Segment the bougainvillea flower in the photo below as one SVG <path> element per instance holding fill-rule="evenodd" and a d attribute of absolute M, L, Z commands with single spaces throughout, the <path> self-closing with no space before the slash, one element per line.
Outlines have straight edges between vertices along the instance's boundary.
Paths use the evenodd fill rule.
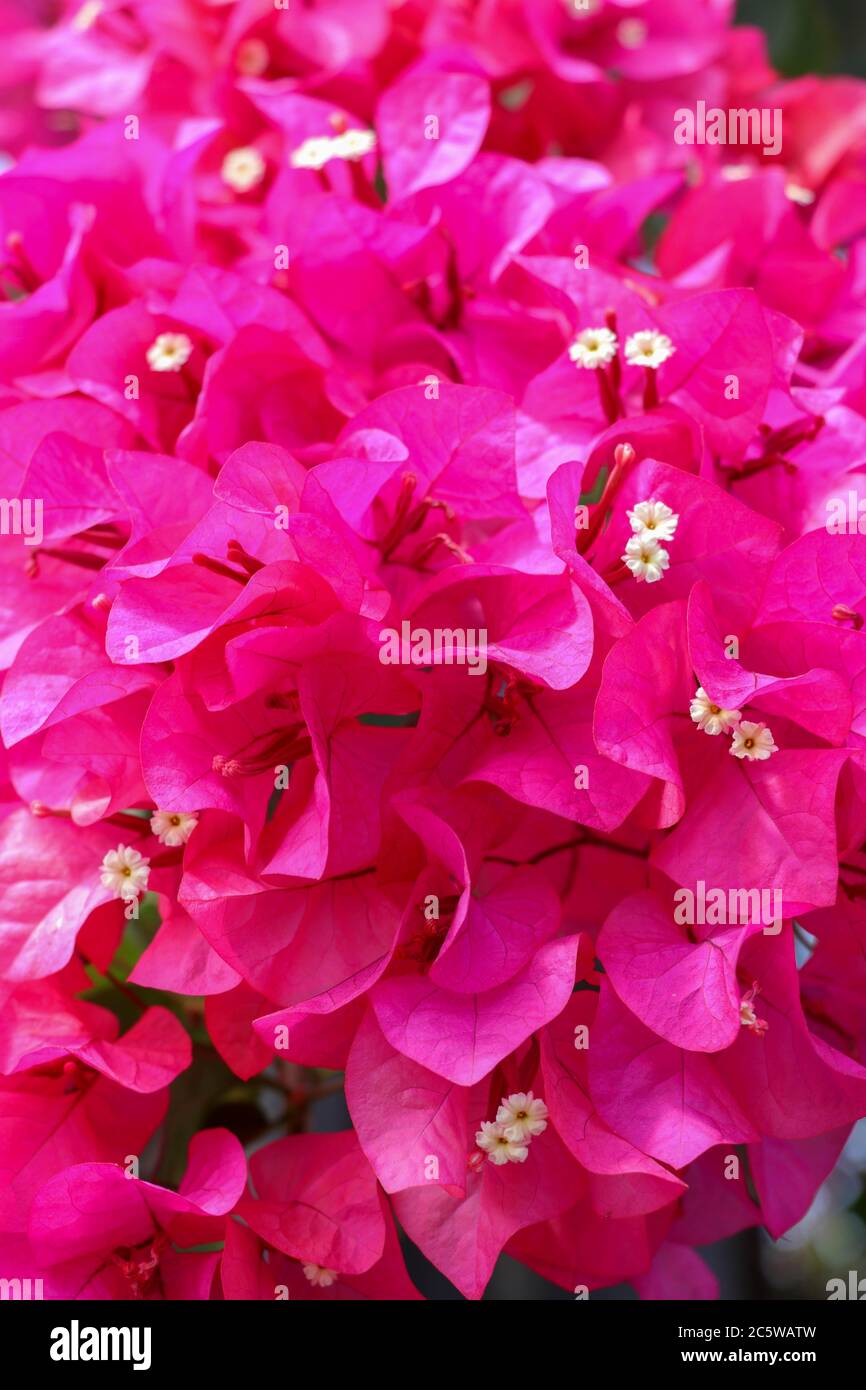
<path fill-rule="evenodd" d="M 758 1227 L 775 1240 L 820 1216 L 850 1133 L 866 1113 L 866 386 L 866 88 L 857 79 L 778 76 L 761 30 L 735 25 L 733 0 L 316 0 L 315 5 L 73 1 L 30 9 L 0 0 L 4 108 L 0 121 L 0 764 L 0 1276 L 41 1280 L 47 1298 L 415 1301 L 435 1270 L 464 1298 L 484 1298 L 501 1255 L 579 1298 L 627 1281 L 642 1300 L 716 1299 L 720 1287 L 699 1249 Z"/>
<path fill-rule="evenodd" d="M 294 1301 L 342 1301 L 383 1300 L 418 1301 L 421 1297 L 407 1275 L 393 1219 L 389 1210 L 384 1209 L 386 1232 L 383 1254 L 371 1268 L 361 1273 L 339 1271 L 318 1265 L 314 1261 L 294 1259 L 260 1238 L 253 1230 L 235 1221 L 228 1224 L 220 1269 L 222 1289 L 226 1299 L 290 1299 Z"/>
<path fill-rule="evenodd" d="M 398 202 L 423 188 L 445 183 L 459 175 L 471 162 L 481 145 L 490 116 L 489 87 L 483 78 L 475 75 L 431 70 L 422 68 L 407 71 L 381 98 L 375 120 L 383 148 L 384 171 L 390 198 Z M 435 130 L 428 118 L 434 111 Z"/>
<path fill-rule="evenodd" d="M 684 1050 L 659 1038 L 633 1015 L 608 986 L 602 989 L 596 1023 L 597 1035 L 589 1056 L 590 1091 L 602 1118 L 622 1136 L 660 1162 L 679 1169 L 715 1144 L 749 1142 L 758 1135 L 715 1069 L 713 1061 L 701 1053 Z"/>
<path fill-rule="evenodd" d="M 113 1164 L 87 1163 L 68 1167 L 42 1186 L 32 1206 L 28 1235 L 35 1257 L 44 1266 L 52 1268 L 54 1280 L 63 1282 L 70 1297 L 138 1300 L 207 1298 L 219 1263 L 219 1253 L 191 1249 L 223 1238 L 227 1214 L 238 1204 L 246 1178 L 246 1161 L 238 1140 L 226 1130 L 201 1130 L 191 1141 L 187 1170 L 177 1193 L 139 1179 Z"/>
<path fill-rule="evenodd" d="M 5 1230 L 25 1230 L 31 1200 L 38 1188 L 72 1161 L 124 1163 L 130 1154 L 139 1156 L 166 1113 L 169 1085 L 189 1064 L 191 1055 L 188 1037 L 178 1020 L 166 1010 L 154 1008 L 117 1041 L 115 1016 L 100 1009 L 75 1010 L 67 1004 L 58 1009 L 50 994 L 18 996 L 11 1015 L 3 1062 L 14 1070 L 0 1085 L 0 1099 L 8 1141 L 5 1149 L 2 1209 Z"/>
<path fill-rule="evenodd" d="M 351 1131 L 330 1134 L 293 1136 L 256 1153 L 250 1161 L 250 1174 L 256 1196 L 244 1196 L 237 1209 L 252 1230 L 276 1249 L 298 1260 L 349 1275 L 367 1272 L 382 1257 L 386 1236 L 384 1205 L 372 1171 Z"/>
<path fill-rule="evenodd" d="M 4 866 L 0 891 L 0 970 L 5 978 L 19 980 L 44 978 L 63 968 L 72 956 L 78 932 L 96 909 L 111 901 L 113 894 L 100 882 L 100 871 L 105 854 L 117 846 L 117 831 L 111 826 L 96 825 L 85 830 L 75 828 L 64 818 L 36 815 L 21 807 L 0 824 L 0 861 Z"/>
<path fill-rule="evenodd" d="M 432 1181 L 403 1190 L 393 1198 L 397 1218 L 412 1239 L 468 1298 L 480 1298 L 500 1251 L 516 1232 L 559 1213 L 571 1202 L 580 1184 L 580 1169 L 552 1130 L 532 1142 L 526 1161 L 499 1166 L 485 1161 L 480 1169 L 467 1176 L 465 1197 L 453 1195 L 445 1186 Z M 483 1098 L 478 1096 L 473 1109 L 484 1105 Z"/>
<path fill-rule="evenodd" d="M 624 900 L 606 922 L 597 943 L 611 983 L 621 999 L 656 1035 L 685 1050 L 715 1052 L 730 1046 L 739 1036 L 741 992 L 736 979 L 737 955 L 749 927 L 737 926 L 705 936 L 699 943 L 691 943 L 664 903 L 648 894 Z"/>

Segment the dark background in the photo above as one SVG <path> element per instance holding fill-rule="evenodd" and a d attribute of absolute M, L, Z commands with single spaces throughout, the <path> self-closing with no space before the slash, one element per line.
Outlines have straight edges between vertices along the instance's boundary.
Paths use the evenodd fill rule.
<path fill-rule="evenodd" d="M 784 75 L 798 75 L 808 72 L 866 75 L 866 0 L 739 0 L 737 7 L 737 23 L 761 26 L 769 37 L 771 61 Z"/>

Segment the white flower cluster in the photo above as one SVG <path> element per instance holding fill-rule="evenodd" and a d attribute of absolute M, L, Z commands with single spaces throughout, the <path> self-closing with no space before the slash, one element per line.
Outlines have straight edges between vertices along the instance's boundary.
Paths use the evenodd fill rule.
<path fill-rule="evenodd" d="M 621 558 L 638 582 L 654 583 L 661 579 L 669 566 L 670 559 L 669 552 L 659 543 L 673 541 L 679 518 L 665 503 L 654 500 L 638 502 L 627 514 L 633 533 Z"/>
<path fill-rule="evenodd" d="M 569 348 L 569 358 L 579 367 L 595 370 L 612 362 L 618 351 L 618 340 L 616 334 L 606 326 L 584 329 L 575 338 Z M 629 336 L 625 343 L 625 357 L 628 365 L 645 367 L 655 370 L 671 357 L 676 350 L 670 338 L 666 335 L 654 330 L 641 330 Z"/>
<path fill-rule="evenodd" d="M 103 859 L 101 869 L 101 882 L 104 888 L 112 892 L 114 897 L 130 902 L 146 891 L 150 870 L 150 861 L 133 847 L 119 844 L 116 850 L 107 852 Z"/>
<path fill-rule="evenodd" d="M 666 335 L 654 330 L 642 330 L 631 335 L 627 340 L 625 346 L 626 361 L 631 365 L 655 370 L 671 357 L 676 350 L 670 338 Z"/>
<path fill-rule="evenodd" d="M 732 734 L 731 754 L 741 760 L 762 761 L 767 759 L 778 750 L 770 730 L 764 723 L 742 720 L 741 710 L 723 708 L 710 700 L 703 687 L 699 687 L 690 703 L 690 717 L 699 729 L 710 735 L 715 736 L 723 732 Z"/>
<path fill-rule="evenodd" d="M 357 161 L 376 149 L 377 139 L 374 130 L 351 129 L 332 137 L 326 136 L 309 137 L 290 155 L 290 163 L 293 168 L 318 170 L 323 168 L 332 159 Z"/>
<path fill-rule="evenodd" d="M 146 360 L 151 370 L 157 372 L 180 371 L 193 353 L 193 344 L 187 334 L 168 332 L 159 335 L 146 351 Z"/>
<path fill-rule="evenodd" d="M 150 829 L 160 842 L 169 847 L 177 847 L 187 843 L 198 822 L 198 818 L 195 814 L 186 812 L 166 812 L 157 810 L 152 815 L 150 821 Z"/>
<path fill-rule="evenodd" d="M 227 153 L 221 165 L 221 176 L 224 182 L 236 192 L 244 193 L 261 183 L 265 176 L 267 168 L 264 158 L 254 146 L 235 148 Z"/>
<path fill-rule="evenodd" d="M 102 886 L 111 892 L 114 897 L 130 903 L 146 891 L 151 867 L 150 860 L 134 847 L 119 844 L 116 850 L 107 851 L 102 861 L 100 875 Z M 186 812 L 167 812 L 156 810 L 151 816 L 149 826 L 151 832 L 160 842 L 168 847 L 175 848 L 186 844 L 198 823 L 198 818 L 195 814 Z"/>
<path fill-rule="evenodd" d="M 616 355 L 618 344 L 616 335 L 606 327 L 585 329 L 577 335 L 569 348 L 569 358 L 579 367 L 593 369 L 608 365 Z"/>
<path fill-rule="evenodd" d="M 476 1142 L 479 1148 L 485 1152 L 489 1161 L 498 1166 L 511 1162 L 523 1162 L 527 1159 L 531 1139 L 542 1133 L 547 1127 L 548 1110 L 543 1100 L 534 1097 L 533 1091 L 523 1093 L 515 1093 L 503 1098 L 498 1109 L 495 1121 L 482 1121 L 481 1127 L 476 1133 Z"/>

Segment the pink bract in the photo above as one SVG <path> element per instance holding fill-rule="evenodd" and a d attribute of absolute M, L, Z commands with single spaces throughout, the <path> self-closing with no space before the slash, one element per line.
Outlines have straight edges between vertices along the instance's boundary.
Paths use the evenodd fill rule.
<path fill-rule="evenodd" d="M 569 1293 L 630 1284 L 643 1300 L 716 1299 L 722 1290 L 698 1249 L 757 1226 L 779 1241 L 805 1216 L 866 1110 L 866 84 L 776 75 L 759 31 L 734 27 L 730 0 L 484 0 L 323 0 L 301 5 L 63 1 L 49 24 L 0 2 L 5 64 L 0 193 L 0 1277 L 38 1277 L 52 1299 L 416 1301 L 435 1267 L 465 1299 L 482 1299 L 503 1253 Z M 679 109 L 777 107 L 786 127 L 780 152 L 675 139 Z"/>

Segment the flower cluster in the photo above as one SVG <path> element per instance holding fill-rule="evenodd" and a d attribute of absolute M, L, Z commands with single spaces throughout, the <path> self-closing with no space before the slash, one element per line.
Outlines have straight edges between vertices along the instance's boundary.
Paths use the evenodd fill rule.
<path fill-rule="evenodd" d="M 671 541 L 674 537 L 679 518 L 665 503 L 653 500 L 640 502 L 626 513 L 634 533 L 627 542 L 622 560 L 638 582 L 654 583 L 661 579 L 670 565 L 670 553 L 661 545 L 662 541 Z"/>
<path fill-rule="evenodd" d="M 723 732 L 732 734 L 730 753 L 739 759 L 765 760 L 778 751 L 769 728 L 762 722 L 744 721 L 740 710 L 723 708 L 711 700 L 702 687 L 698 688 L 690 703 L 690 717 L 700 730 L 714 736 Z"/>
<path fill-rule="evenodd" d="M 486 1154 L 488 1160 L 498 1166 L 508 1162 L 524 1162 L 528 1156 L 531 1139 L 540 1134 L 547 1128 L 548 1111 L 544 1102 L 530 1091 L 526 1093 L 516 1093 L 503 1098 L 497 1112 L 495 1121 L 483 1121 L 476 1137 L 477 1147 Z"/>
<path fill-rule="evenodd" d="M 802 1217 L 866 1108 L 866 610 L 864 310 L 866 85 L 776 78 L 757 31 L 734 27 L 730 0 L 448 3 L 444 0 L 320 0 L 307 5 L 181 4 L 68 0 L 42 28 L 21 6 L 4 15 L 0 301 L 0 1113 L 3 1117 L 0 1277 L 42 1278 L 46 1298 L 417 1300 L 403 1257 L 409 1241 L 467 1298 L 481 1298 L 502 1252 L 568 1290 L 630 1283 L 644 1299 L 716 1297 L 719 1286 L 697 1249 L 751 1227 L 779 1238 Z M 780 108 L 782 149 L 677 142 L 671 107 Z M 343 1128 L 328 1130 L 330 1092 L 344 1096 Z"/>

